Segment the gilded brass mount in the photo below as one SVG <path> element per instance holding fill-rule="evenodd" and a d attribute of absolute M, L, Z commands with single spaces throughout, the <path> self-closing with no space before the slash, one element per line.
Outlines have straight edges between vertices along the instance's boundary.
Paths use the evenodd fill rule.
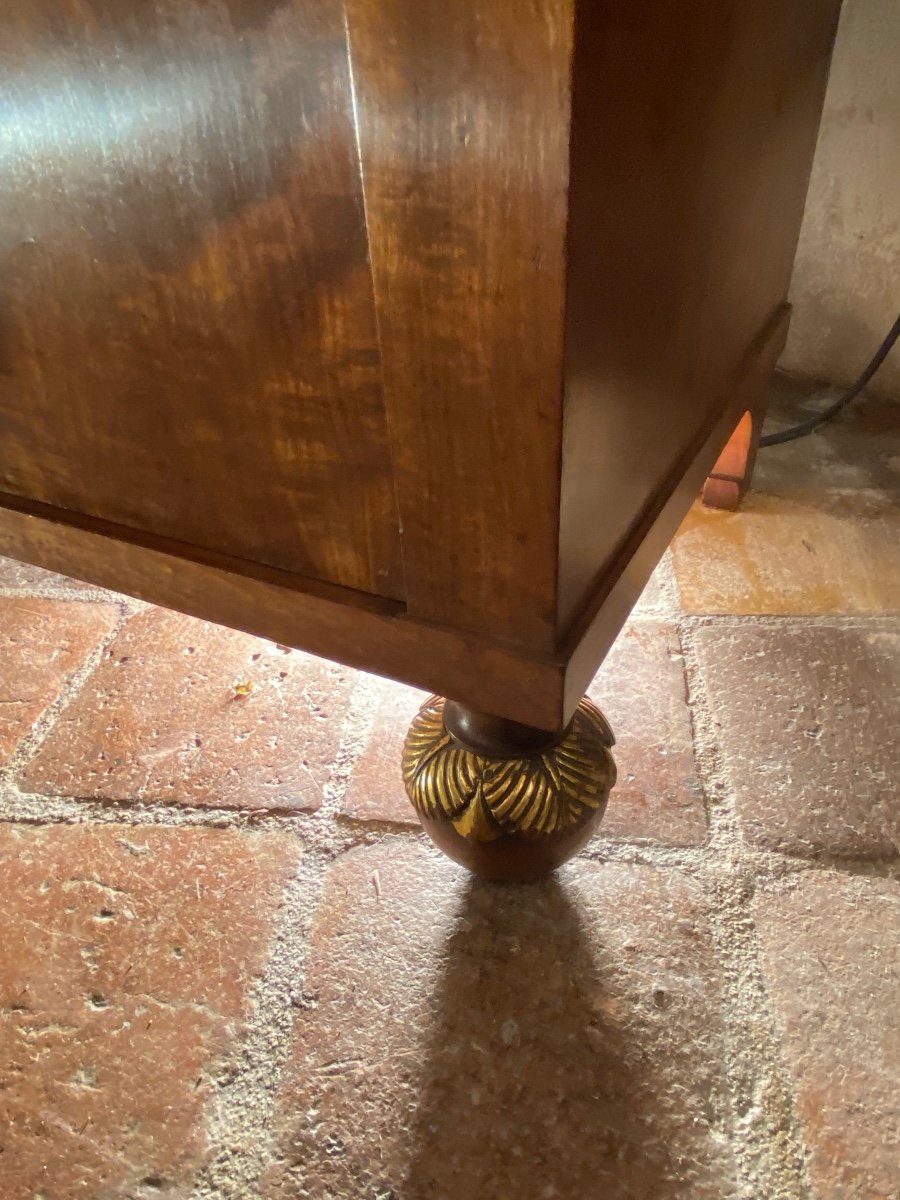
<path fill-rule="evenodd" d="M 501 748 L 472 744 L 465 725 L 442 698 L 430 697 L 412 722 L 403 752 L 403 776 L 407 792 L 423 823 L 449 822 L 458 835 L 470 843 L 491 843 L 510 837 L 533 843 L 576 833 L 578 829 L 600 818 L 617 775 L 610 750 L 615 740 L 606 720 L 591 701 L 583 698 L 570 725 L 558 736 L 547 735 L 532 750 L 510 738 L 508 752 L 496 752 Z"/>

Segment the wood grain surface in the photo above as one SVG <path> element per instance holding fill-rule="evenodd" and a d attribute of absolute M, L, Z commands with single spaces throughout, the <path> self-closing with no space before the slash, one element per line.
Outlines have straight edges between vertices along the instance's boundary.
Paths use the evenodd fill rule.
<path fill-rule="evenodd" d="M 562 350 L 571 5 L 552 0 L 348 0 L 347 11 L 373 263 L 411 615 L 489 634 L 536 648 L 554 644 L 559 478 L 562 428 Z"/>
<path fill-rule="evenodd" d="M 335 0 L 4 0 L 0 16 L 0 72 L 5 121 L 0 163 L 0 484 L 6 491 L 382 595 L 403 596 L 403 580 L 342 6 Z"/>
<path fill-rule="evenodd" d="M 93 0 L 5 0 L 0 13 L 0 491 L 0 529 L 11 554 L 436 690 L 477 710 L 551 730 L 563 724 L 619 631 L 664 547 L 745 410 L 757 411 L 787 322 L 786 295 L 824 92 L 839 0 Z"/>
<path fill-rule="evenodd" d="M 729 409 L 737 369 L 785 300 L 800 227 L 840 0 L 633 0 L 579 4 L 574 62 L 569 231 L 567 249 L 566 409 L 560 523 L 559 629 L 564 634 L 613 582 L 609 574 L 622 568 L 622 548 L 666 500 L 663 489 L 675 486 L 677 464 L 711 421 Z"/>
<path fill-rule="evenodd" d="M 236 560 L 148 534 L 134 534 L 94 518 L 81 518 L 47 506 L 27 505 L 0 494 L 0 553 L 192 615 L 436 692 L 524 723 L 555 731 L 562 721 L 564 672 L 561 662 L 500 644 L 480 635 L 413 621 L 397 601 L 301 578 L 285 571 Z"/>

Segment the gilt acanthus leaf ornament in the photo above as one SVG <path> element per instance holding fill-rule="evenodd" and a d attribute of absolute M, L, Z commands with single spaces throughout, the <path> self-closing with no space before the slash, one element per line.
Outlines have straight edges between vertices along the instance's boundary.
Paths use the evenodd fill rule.
<path fill-rule="evenodd" d="M 603 806 L 616 779 L 616 770 L 610 749 L 615 742 L 607 721 L 588 698 L 582 700 L 570 725 L 557 743 L 542 752 L 525 757 L 489 758 L 466 748 L 447 731 L 444 721 L 444 699 L 432 696 L 414 719 L 406 739 L 403 756 L 403 775 L 408 794 L 419 815 L 427 820 L 449 819 L 460 834 L 476 841 L 491 841 L 510 832 L 534 838 L 562 833 L 582 823 L 587 813 Z"/>

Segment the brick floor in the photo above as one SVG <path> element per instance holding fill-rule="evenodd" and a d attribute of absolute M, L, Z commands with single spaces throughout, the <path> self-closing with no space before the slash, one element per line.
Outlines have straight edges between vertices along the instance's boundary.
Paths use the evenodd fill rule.
<path fill-rule="evenodd" d="M 668 582 L 671 571 L 670 556 L 667 552 L 650 578 L 633 611 L 636 616 L 659 616 L 670 617 L 677 613 L 677 604 L 674 585 L 670 586 Z"/>
<path fill-rule="evenodd" d="M 34 829 L 0 827 L 0 881 L 5 907 L 0 929 L 0 1164 L 4 1200 L 178 1196 L 207 1154 L 205 1111 L 217 1087 L 217 1063 L 239 1040 L 250 1001 L 249 986 L 263 971 L 283 888 L 296 869 L 298 843 L 287 837 L 195 829 L 134 829 L 107 825 Z"/>
<path fill-rule="evenodd" d="M 676 628 L 668 623 L 644 620 L 630 622 L 614 645 L 588 692 L 609 720 L 617 738 L 615 755 L 619 776 L 603 824 L 605 834 L 626 839 L 646 839 L 678 845 L 690 845 L 705 841 L 707 830 L 704 797 L 696 774 L 690 713 L 687 703 L 683 658 Z"/>
<path fill-rule="evenodd" d="M 35 597 L 12 598 L 0 596 L 0 767 L 5 763 L 50 704 L 59 698 L 67 682 L 112 631 L 117 617 L 116 608 L 106 605 L 59 601 Z"/>
<path fill-rule="evenodd" d="M 734 1194 L 734 1167 L 728 1145 L 717 968 L 707 925 L 708 910 L 696 887 L 674 872 L 581 864 L 528 891 L 471 883 L 461 872 L 418 847 L 379 847 L 353 852 L 333 866 L 311 939 L 311 961 L 277 1122 L 278 1156 L 263 1193 L 270 1200 L 309 1196 L 391 1196 L 411 1200 L 439 1197 L 606 1197 L 723 1199 Z"/>
<path fill-rule="evenodd" d="M 406 733 L 415 714 L 427 698 L 428 693 L 385 679 L 377 679 L 365 684 L 366 700 L 373 710 L 366 734 L 364 747 L 341 800 L 341 813 L 359 820 L 386 822 L 418 828 L 418 820 L 406 794 L 400 774 L 401 756 Z"/>
<path fill-rule="evenodd" d="M 864 491 L 851 492 L 819 491 L 807 493 L 785 492 L 777 495 L 751 492 L 738 514 L 694 507 L 672 544 L 673 563 L 683 610 L 695 614 L 855 614 L 900 613 L 900 506 L 896 492 Z"/>
<path fill-rule="evenodd" d="M 893 857 L 900 851 L 900 748 L 897 730 L 900 707 L 900 622 L 890 629 L 858 621 L 844 628 L 809 623 L 717 625 L 701 628 L 697 638 L 701 667 L 707 682 L 717 733 L 742 825 L 749 839 L 761 846 L 794 854 L 874 858 Z"/>
<path fill-rule="evenodd" d="M 319 807 L 340 743 L 342 717 L 353 682 L 353 673 L 323 660 L 279 649 L 270 643 L 157 608 L 131 616 L 76 701 L 65 712 L 21 780 L 24 789 L 45 794 L 119 801 L 135 800 L 254 809 L 272 808 L 313 810 Z"/>
<path fill-rule="evenodd" d="M 87 590 L 59 577 L 0 559 L 0 965 L 0 1200 L 509 1200 L 610 1197 L 634 1200 L 899 1200 L 897 975 L 898 971 L 900 596 L 900 405 L 870 399 L 813 439 L 761 453 L 757 488 L 740 514 L 693 512 L 591 688 L 617 730 L 619 778 L 600 837 L 553 881 L 522 888 L 474 884 L 421 840 L 401 786 L 397 759 L 419 693 L 225 630 Z M 774 424 L 789 424 L 818 400 L 778 401 Z"/>
<path fill-rule="evenodd" d="M 52 594 L 60 592 L 71 593 L 90 590 L 90 585 L 37 567 L 30 564 L 22 563 L 0 555 L 0 590 L 39 592 L 43 594 Z"/>
<path fill-rule="evenodd" d="M 900 1007 L 900 885 L 887 879 L 855 879 L 809 874 L 758 896 L 755 908 L 762 939 L 763 959 L 784 1034 L 784 1053 L 796 1081 L 797 1105 L 809 1148 L 809 1171 L 819 1200 L 882 1200 L 900 1195 Z"/>

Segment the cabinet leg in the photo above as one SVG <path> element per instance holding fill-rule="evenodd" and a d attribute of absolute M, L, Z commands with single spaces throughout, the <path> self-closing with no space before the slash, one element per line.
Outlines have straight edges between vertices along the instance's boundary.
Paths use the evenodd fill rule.
<path fill-rule="evenodd" d="M 750 485 L 765 412 L 765 403 L 761 402 L 745 412 L 707 479 L 703 488 L 702 499 L 705 506 L 736 511 Z"/>
<path fill-rule="evenodd" d="M 582 700 L 570 725 L 555 734 L 476 712 L 433 696 L 412 721 L 403 752 L 403 776 L 407 792 L 428 835 L 445 853 L 480 876 L 502 880 L 529 881 L 547 874 L 580 851 L 600 823 L 617 770 L 610 751 L 615 739 L 603 715 L 587 698 Z"/>

